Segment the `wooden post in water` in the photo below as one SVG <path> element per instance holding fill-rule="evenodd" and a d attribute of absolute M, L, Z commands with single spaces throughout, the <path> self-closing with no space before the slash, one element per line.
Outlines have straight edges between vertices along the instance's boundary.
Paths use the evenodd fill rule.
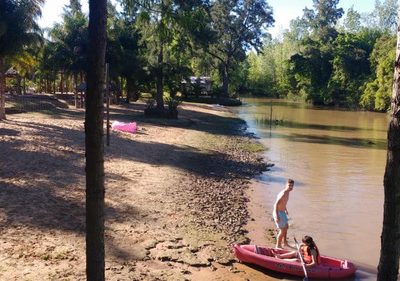
<path fill-rule="evenodd" d="M 270 103 L 270 137 L 272 134 L 272 100 Z"/>

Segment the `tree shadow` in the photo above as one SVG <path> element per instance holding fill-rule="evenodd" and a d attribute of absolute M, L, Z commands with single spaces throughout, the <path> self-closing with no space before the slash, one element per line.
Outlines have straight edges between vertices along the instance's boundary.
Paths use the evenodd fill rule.
<path fill-rule="evenodd" d="M 23 224 L 23 225 L 43 229 L 59 229 L 76 232 L 82 234 L 85 232 L 85 208 L 83 202 L 78 202 L 73 199 L 69 199 L 62 196 L 57 196 L 55 192 L 46 183 L 39 186 L 19 186 L 0 180 L 1 188 L 0 202 L 5 219 L 0 222 L 0 228 L 3 229 Z"/>
<path fill-rule="evenodd" d="M 176 119 L 152 118 L 144 116 L 144 111 L 145 105 L 140 103 L 136 104 L 123 105 L 116 107 L 112 107 L 110 111 L 110 119 L 115 120 L 129 122 L 138 122 L 144 124 L 148 124 L 181 128 L 186 128 L 188 129 L 202 131 L 217 135 L 235 136 L 244 134 L 247 127 L 246 122 L 239 118 L 222 116 L 209 112 L 202 112 L 191 110 L 182 106 L 178 108 L 180 118 Z M 212 107 L 206 106 L 202 106 L 208 110 L 214 110 Z M 195 105 L 198 107 L 203 107 L 200 105 Z"/>
<path fill-rule="evenodd" d="M 8 137 L 12 136 L 16 136 L 20 135 L 20 132 L 16 130 L 3 128 L 0 128 L 0 136 L 5 136 L 3 137 L 8 136 Z"/>
<path fill-rule="evenodd" d="M 111 146 L 107 150 L 110 156 L 117 159 L 126 159 L 132 161 L 161 166 L 171 166 L 203 176 L 217 178 L 221 178 L 242 177 L 246 178 L 252 175 L 256 171 L 260 170 L 260 165 L 247 163 L 234 160 L 224 153 L 199 151 L 197 148 L 189 146 L 179 146 L 161 143 L 153 141 L 148 143 L 119 137 L 113 135 Z M 121 151 L 120 147 L 126 148 Z M 125 149 L 131 147 L 133 149 Z"/>
<path fill-rule="evenodd" d="M 0 229 L 12 228 L 22 224 L 30 227 L 49 230 L 58 229 L 84 235 L 85 229 L 84 175 L 84 131 L 78 127 L 68 128 L 58 126 L 56 122 L 52 124 L 42 124 L 34 121 L 28 122 L 10 120 L 13 124 L 22 130 L 6 129 L 0 130 L 0 135 L 8 137 L 7 141 L 0 142 L 0 164 L 2 168 L 0 172 L 0 204 L 4 216 L 0 221 Z M 255 171 L 261 168 L 255 164 L 251 165 L 241 161 L 232 160 L 229 156 L 222 153 L 201 151 L 191 146 L 180 146 L 161 143 L 154 141 L 149 143 L 131 139 L 119 133 L 113 133 L 112 146 L 106 149 L 106 157 L 126 159 L 161 166 L 171 166 L 205 176 L 221 178 L 234 177 L 251 177 Z M 106 204 L 105 216 L 107 220 L 121 222 L 128 220 L 142 220 L 146 217 L 140 213 L 140 209 L 127 205 L 110 206 Z M 46 138 L 51 137 L 50 144 L 37 144 L 50 146 L 47 150 L 43 148 L 35 149 L 30 146 L 28 151 L 26 144 L 30 142 L 30 135 Z M 198 129 L 207 130 L 214 117 L 210 118 L 205 113 L 196 116 L 210 123 L 201 125 Z M 116 180 L 131 180 L 117 174 L 111 174 L 106 172 L 106 178 Z M 65 111 L 65 118 L 72 118 L 77 116 L 75 112 Z M 161 122 L 164 120 L 151 120 L 151 122 Z M 172 125 L 181 126 L 176 124 L 172 119 Z"/>
<path fill-rule="evenodd" d="M 32 123 L 14 122 L 19 125 L 36 129 L 37 135 L 48 135 L 51 130 L 53 146 L 68 149 L 64 150 L 46 152 L 26 150 L 25 142 L 21 140 L 4 141 L 0 142 L 0 191 L 0 204 L 2 212 L 0 223 L 0 228 L 3 229 L 21 224 L 42 229 L 58 229 L 76 232 L 81 234 L 85 233 L 85 201 L 84 166 L 83 139 L 84 135 L 81 131 L 62 128 L 52 125 L 47 125 Z M 106 205 L 105 213 L 106 217 L 115 221 L 128 217 L 137 219 L 141 218 L 138 210 L 134 210 L 131 206 L 121 205 L 116 208 Z M 3 129 L 0 133 L 5 133 L 9 136 L 20 135 L 17 130 Z M 109 178 L 119 178 L 114 174 L 109 174 Z"/>
<path fill-rule="evenodd" d="M 181 105 L 178 109 L 179 113 L 179 119 L 150 118 L 143 115 L 146 104 L 141 102 L 127 104 L 113 105 L 110 108 L 110 119 L 115 120 L 129 122 L 135 121 L 139 123 L 182 128 L 189 128 L 193 130 L 205 131 L 212 134 L 229 136 L 234 135 L 239 135 L 244 133 L 247 126 L 245 121 L 241 119 L 233 117 L 222 116 L 212 113 L 211 110 L 226 110 L 227 107 L 215 108 L 209 105 L 196 104 L 196 107 L 202 107 L 209 112 L 202 112 L 190 110 L 185 104 Z M 27 104 L 19 104 L 18 107 L 24 109 L 15 113 L 37 112 L 48 115 L 55 119 L 72 118 L 77 118 L 82 117 L 82 122 L 84 122 L 84 109 L 78 109 L 68 108 L 65 101 L 63 102 L 55 97 L 44 95 L 35 95 L 33 96 L 19 97 Z"/>

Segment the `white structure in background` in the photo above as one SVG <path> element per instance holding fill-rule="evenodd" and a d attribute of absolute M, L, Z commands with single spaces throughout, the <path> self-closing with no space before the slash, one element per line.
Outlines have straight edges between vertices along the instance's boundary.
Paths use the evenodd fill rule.
<path fill-rule="evenodd" d="M 205 76 L 199 76 L 201 77 L 194 76 L 190 76 L 188 80 L 190 80 L 190 85 L 187 80 L 183 79 L 181 82 L 182 86 L 184 90 L 185 91 L 190 94 L 195 94 L 196 91 L 196 87 L 199 87 L 199 94 L 203 95 L 207 95 L 211 93 L 212 87 L 212 82 L 211 77 Z"/>

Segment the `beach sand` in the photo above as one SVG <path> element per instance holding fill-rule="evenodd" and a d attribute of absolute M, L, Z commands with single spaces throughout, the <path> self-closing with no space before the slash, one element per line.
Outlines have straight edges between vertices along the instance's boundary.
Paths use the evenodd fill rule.
<path fill-rule="evenodd" d="M 267 167 L 260 154 L 260 144 L 250 135 L 245 133 L 245 122 L 234 117 L 226 108 L 182 103 L 180 107 L 178 120 L 147 119 L 143 115 L 144 103 L 111 107 L 111 120 L 137 122 L 138 130 L 135 134 L 111 131 L 110 146 L 105 146 L 106 209 L 105 234 L 106 260 L 106 280 L 277 280 L 276 276 L 239 263 L 234 259 L 230 245 L 235 242 L 244 243 L 275 244 L 267 230 L 273 228 L 268 212 L 257 194 L 262 191 L 251 179 Z M 0 123 L 0 280 L 85 280 L 85 155 L 84 112 L 70 107 L 8 115 L 7 120 Z"/>

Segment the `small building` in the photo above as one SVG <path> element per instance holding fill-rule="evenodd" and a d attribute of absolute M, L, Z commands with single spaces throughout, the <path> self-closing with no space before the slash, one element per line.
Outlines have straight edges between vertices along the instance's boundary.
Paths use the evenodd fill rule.
<path fill-rule="evenodd" d="M 19 74 L 17 70 L 16 70 L 12 67 L 8 69 L 5 73 L 6 78 L 18 78 L 19 76 Z"/>
<path fill-rule="evenodd" d="M 12 84 L 14 85 L 7 84 L 7 80 L 6 83 L 6 92 L 8 92 L 11 94 L 20 94 L 22 93 L 21 78 L 17 70 L 12 67 L 5 72 L 5 78 L 11 79 L 15 79 L 17 81 Z"/>
<path fill-rule="evenodd" d="M 198 76 L 200 77 L 195 76 L 191 76 L 187 79 L 184 79 L 181 81 L 182 89 L 184 93 L 199 95 L 208 95 L 211 93 L 212 89 L 212 82 L 211 77 L 205 76 Z"/>

